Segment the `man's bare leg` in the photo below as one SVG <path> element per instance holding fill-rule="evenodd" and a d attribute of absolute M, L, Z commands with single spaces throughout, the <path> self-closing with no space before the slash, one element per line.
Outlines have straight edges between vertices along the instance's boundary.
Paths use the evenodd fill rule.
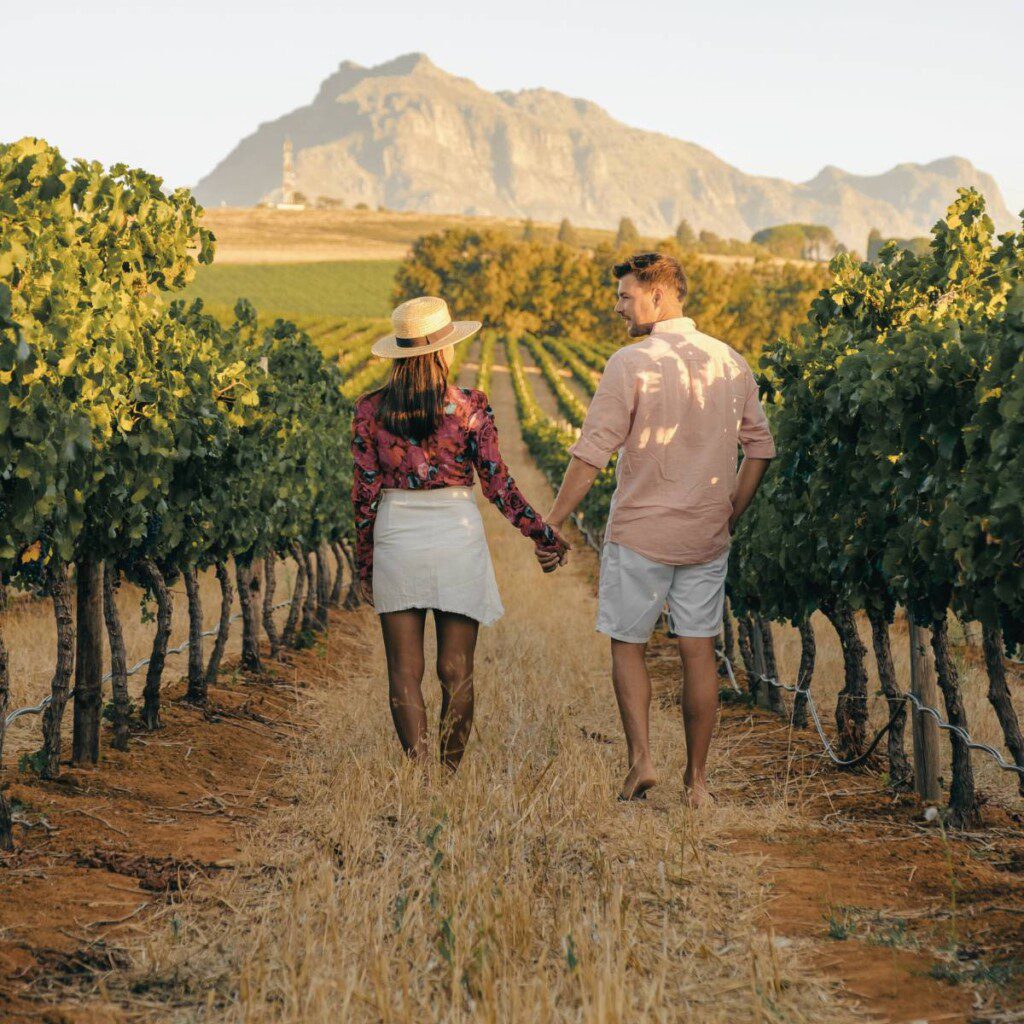
<path fill-rule="evenodd" d="M 682 709 L 687 752 L 687 762 L 684 779 L 688 799 L 693 806 L 700 807 L 710 796 L 707 785 L 706 762 L 717 717 L 719 688 L 713 638 L 678 637 L 678 641 L 684 676 Z"/>
<path fill-rule="evenodd" d="M 649 746 L 649 711 L 651 695 L 651 685 L 645 662 L 646 644 L 629 643 L 613 639 L 611 643 L 613 679 L 616 697 L 626 738 L 629 766 L 629 771 L 621 789 L 620 800 L 640 799 L 656 782 Z"/>

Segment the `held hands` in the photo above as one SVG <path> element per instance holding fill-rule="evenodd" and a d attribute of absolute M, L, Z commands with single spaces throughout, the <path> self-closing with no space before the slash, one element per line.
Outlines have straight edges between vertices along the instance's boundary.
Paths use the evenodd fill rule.
<path fill-rule="evenodd" d="M 544 572 L 549 574 L 567 563 L 567 556 L 571 546 L 560 533 L 555 525 L 548 523 L 552 531 L 557 545 L 555 549 L 538 547 L 535 548 L 535 555 Z"/>

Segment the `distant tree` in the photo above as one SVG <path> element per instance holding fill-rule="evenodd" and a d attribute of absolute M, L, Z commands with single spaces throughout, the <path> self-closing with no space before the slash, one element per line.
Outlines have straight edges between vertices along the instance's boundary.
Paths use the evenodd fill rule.
<path fill-rule="evenodd" d="M 365 211 L 369 209 L 368 204 L 364 202 L 360 202 L 355 205 L 354 209 L 359 210 Z"/>
<path fill-rule="evenodd" d="M 714 254 L 718 253 L 722 253 L 729 248 L 727 241 L 715 233 L 705 229 L 700 231 L 698 238 L 698 245 L 701 251 Z"/>
<path fill-rule="evenodd" d="M 536 230 L 532 218 L 528 218 L 524 224 L 522 236 L 522 241 L 527 242 L 531 242 L 536 241 Z"/>
<path fill-rule="evenodd" d="M 691 249 L 695 247 L 697 242 L 697 236 L 692 227 L 686 219 L 681 219 L 676 227 L 675 238 L 678 245 L 685 249 Z"/>
<path fill-rule="evenodd" d="M 622 253 L 606 243 L 587 250 L 546 242 L 523 243 L 495 230 L 451 229 L 418 239 L 396 275 L 395 302 L 422 294 L 445 295 L 454 316 L 483 320 L 495 328 L 515 335 L 621 337 L 621 321 L 614 311 L 614 293 L 608 268 Z M 709 260 L 669 239 L 657 248 L 685 260 L 690 289 L 685 311 L 708 333 L 721 338 L 755 361 L 766 341 L 788 336 L 795 326 L 805 321 L 810 303 L 830 278 L 823 266 L 774 260 L 729 262 Z"/>
<path fill-rule="evenodd" d="M 561 221 L 557 237 L 557 240 L 564 244 L 572 246 L 580 246 L 580 241 L 578 233 L 567 217 Z"/>
<path fill-rule="evenodd" d="M 296 191 L 293 197 L 293 201 L 295 204 L 299 204 L 303 205 L 307 203 L 307 199 L 306 194 L 300 191 Z"/>
<path fill-rule="evenodd" d="M 632 219 L 623 216 L 620 220 L 615 241 L 616 247 L 623 247 L 638 244 L 640 237 L 639 233 Z"/>
<path fill-rule="evenodd" d="M 322 195 L 317 197 L 314 204 L 318 209 L 340 209 L 344 207 L 344 203 L 340 198 Z"/>
<path fill-rule="evenodd" d="M 932 240 L 932 236 L 920 236 L 907 239 L 896 239 L 899 248 L 914 253 L 915 255 L 922 256 L 928 253 L 931 247 Z"/>
<path fill-rule="evenodd" d="M 750 241 L 765 248 L 771 253 L 782 258 L 827 261 L 836 253 L 838 243 L 831 229 L 825 225 L 790 223 L 765 228 L 755 233 Z"/>
<path fill-rule="evenodd" d="M 881 248 L 884 243 L 883 237 L 877 228 L 872 228 L 869 233 L 867 243 L 867 261 L 875 261 Z"/>

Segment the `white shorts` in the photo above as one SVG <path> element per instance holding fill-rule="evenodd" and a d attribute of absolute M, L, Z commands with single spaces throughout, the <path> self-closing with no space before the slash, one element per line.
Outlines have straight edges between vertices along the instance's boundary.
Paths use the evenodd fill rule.
<path fill-rule="evenodd" d="M 596 629 L 617 640 L 633 643 L 647 643 L 667 602 L 670 630 L 674 635 L 684 637 L 715 637 L 722 631 L 728 551 L 707 563 L 691 565 L 668 565 L 653 561 L 627 547 L 607 541 L 604 545 L 600 567 L 599 606 Z"/>

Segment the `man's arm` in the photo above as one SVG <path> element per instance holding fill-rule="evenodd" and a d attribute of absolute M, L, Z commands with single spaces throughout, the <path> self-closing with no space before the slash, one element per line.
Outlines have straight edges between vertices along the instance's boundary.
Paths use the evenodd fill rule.
<path fill-rule="evenodd" d="M 600 470 L 573 455 L 567 469 L 555 500 L 550 511 L 545 520 L 555 531 L 560 531 L 566 519 L 572 515 L 592 486 Z M 565 565 L 566 556 L 537 549 L 535 554 L 543 569 L 549 571 L 558 565 Z"/>
<path fill-rule="evenodd" d="M 732 512 L 728 523 L 730 534 L 734 532 L 737 523 L 752 501 L 757 491 L 771 460 L 776 454 L 775 446 L 764 410 L 760 403 L 757 382 L 748 367 L 745 371 L 747 380 L 747 391 L 739 433 L 739 439 L 744 456 L 738 472 L 732 495 Z"/>
<path fill-rule="evenodd" d="M 729 533 L 733 533 L 740 518 L 749 506 L 757 491 L 770 463 L 771 459 L 767 458 L 760 458 L 744 457 L 737 475 L 736 484 L 732 497 L 733 510 L 729 520 Z"/>
<path fill-rule="evenodd" d="M 572 515 L 590 490 L 600 471 L 598 468 L 573 455 L 567 469 L 555 500 L 545 521 L 559 530 L 566 519 Z"/>
<path fill-rule="evenodd" d="M 634 395 L 634 377 L 621 353 L 615 353 L 608 361 L 582 426 L 580 436 L 569 450 L 571 458 L 555 501 L 545 521 L 558 530 L 584 499 L 598 475 L 627 437 L 632 422 Z M 539 550 L 536 555 L 545 569 L 566 562 L 564 557 L 554 560 L 544 557 Z"/>

